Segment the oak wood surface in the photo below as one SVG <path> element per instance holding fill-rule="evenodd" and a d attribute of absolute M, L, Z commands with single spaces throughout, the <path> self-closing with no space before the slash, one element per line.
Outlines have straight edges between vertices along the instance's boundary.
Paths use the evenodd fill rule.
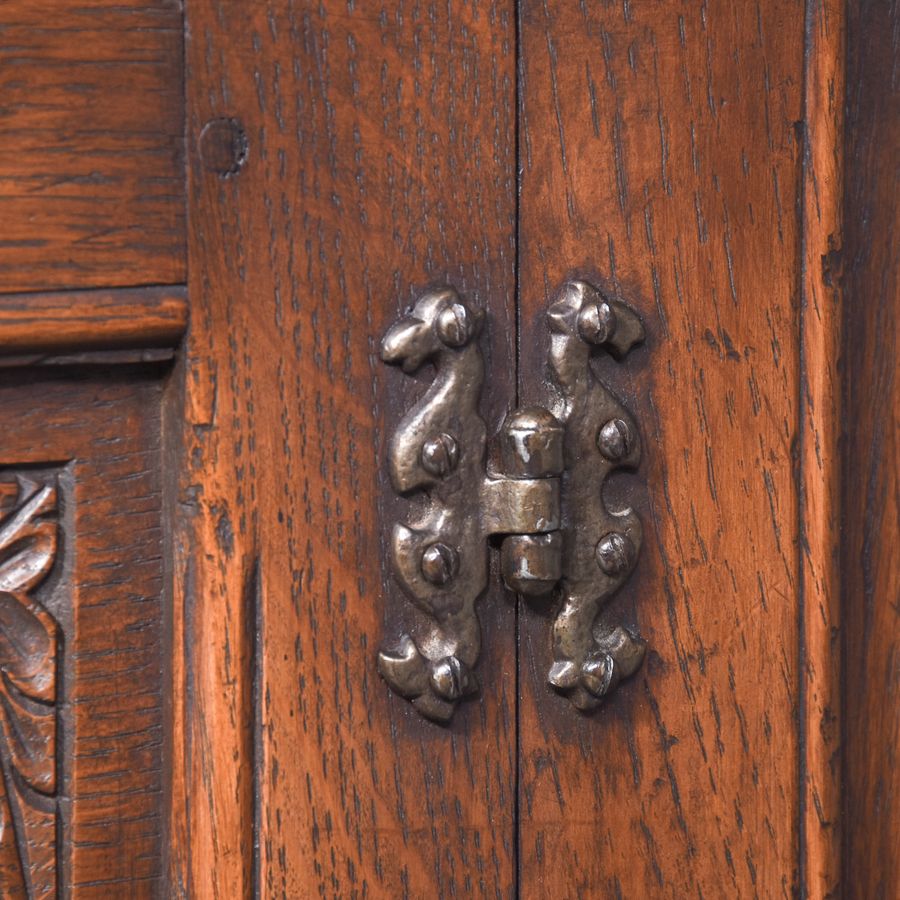
<path fill-rule="evenodd" d="M 897 360 L 900 319 L 900 279 L 897 148 L 900 144 L 900 89 L 895 68 L 900 54 L 900 6 L 895 2 L 862 1 L 849 5 L 847 86 L 845 236 L 834 261 L 846 295 L 845 336 L 846 341 L 843 540 L 842 544 L 844 681 L 843 773 L 845 830 L 844 877 L 846 898 L 890 898 L 900 895 L 900 621 L 900 383 Z"/>
<path fill-rule="evenodd" d="M 164 651 L 163 634 L 163 537 L 160 446 L 163 439 L 160 418 L 162 383 L 159 370 L 120 365 L 112 370 L 97 368 L 6 371 L 0 378 L 0 402 L 15 427 L 5 429 L 0 449 L 0 491 L 4 511 L 14 502 L 16 480 L 52 486 L 57 493 L 58 549 L 48 579 L 37 587 L 30 608 L 53 622 L 55 636 L 55 690 L 35 703 L 11 706 L 10 680 L 22 671 L 38 672 L 38 643 L 10 613 L 9 594 L 5 593 L 0 653 L 4 674 L 4 726 L 0 757 L 6 794 L 18 783 L 11 768 L 24 757 L 27 768 L 42 767 L 56 776 L 36 792 L 18 787 L 11 821 L 3 821 L 0 848 L 0 893 L 5 897 L 154 897 L 162 892 L 165 795 L 163 748 Z M 24 881 L 7 862 L 6 846 L 40 809 L 57 835 L 54 851 L 39 864 L 34 826 L 29 826 Z M 22 716 L 40 705 L 54 719 L 55 742 L 29 741 L 25 754 L 18 743 L 28 734 Z M 9 590 L 10 558 L 23 544 L 4 552 L 4 592 Z"/>
<path fill-rule="evenodd" d="M 4 151 L 0 157 L 0 291 L 35 291 L 80 287 L 123 286 L 181 282 L 185 279 L 182 51 L 182 14 L 178 0 L 6 0 L 0 4 L 0 135 Z"/>
<path fill-rule="evenodd" d="M 519 228 L 522 394 L 526 401 L 539 392 L 546 330 L 541 314 L 563 279 L 583 275 L 640 309 L 648 330 L 647 345 L 620 365 L 601 359 L 602 370 L 630 405 L 644 431 L 644 460 L 637 478 L 612 488 L 621 503 L 634 503 L 644 518 L 645 544 L 638 570 L 614 606 L 650 642 L 646 664 L 594 717 L 578 718 L 546 685 L 549 651 L 546 616 L 525 606 L 520 635 L 520 889 L 523 897 L 790 896 L 806 881 L 801 767 L 808 765 L 798 723 L 802 695 L 797 473 L 800 373 L 801 170 L 803 151 L 805 5 L 791 0 L 766 0 L 753 4 L 567 4 L 525 1 L 521 5 L 521 215 Z"/>
<path fill-rule="evenodd" d="M 186 357 L 186 417 L 176 570 L 175 627 L 185 664 L 176 673 L 176 761 L 172 832 L 174 890 L 179 897 L 514 895 L 515 723 L 514 607 L 496 586 L 480 604 L 487 652 L 479 672 L 486 687 L 479 702 L 463 705 L 447 729 L 427 722 L 390 693 L 373 668 L 379 641 L 403 610 L 401 591 L 380 566 L 390 525 L 406 506 L 392 499 L 382 467 L 388 433 L 425 386 L 427 372 L 409 386 L 377 358 L 380 335 L 426 284 L 450 281 L 469 302 L 491 312 L 485 345 L 493 365 L 493 393 L 484 410 L 494 430 L 514 389 L 514 15 L 511 1 L 470 5 L 298 3 L 279 0 L 265 4 L 199 3 L 187 5 L 191 332 Z"/>
<path fill-rule="evenodd" d="M 40 294 L 0 295 L 0 355 L 16 354 L 28 351 L 77 352 L 108 349 L 163 348 L 177 345 L 187 328 L 188 308 L 184 289 L 176 287 L 64 292 Z"/>
<path fill-rule="evenodd" d="M 841 706 L 840 690 L 841 516 L 842 467 L 841 462 L 842 403 L 843 303 L 838 260 L 843 236 L 843 193 L 846 162 L 843 151 L 846 53 L 845 0 L 807 4 L 804 47 L 803 164 L 800 191 L 800 220 L 802 255 L 800 259 L 799 380 L 797 451 L 797 490 L 799 506 L 796 537 L 800 551 L 796 599 L 800 631 L 798 708 L 800 835 L 799 888 L 809 897 L 835 897 L 841 894 Z"/>
<path fill-rule="evenodd" d="M 32 837 L 26 891 L 106 896 L 894 897 L 900 890 L 898 625 L 897 181 L 897 2 L 758 0 L 752 3 L 344 2 L 193 0 L 186 6 L 190 260 L 186 259 L 182 5 L 176 0 L 10 0 L 0 4 L 0 293 L 0 377 L 0 398 L 10 424 L 0 445 L 0 530 L 22 495 L 18 477 L 57 484 L 60 545 L 50 575 L 14 601 L 46 606 L 62 675 L 25 692 L 22 752 L 9 752 L 9 706 L 0 711 L 0 894 L 13 896 L 23 863 L 16 829 Z M 621 364 L 599 355 L 596 365 L 642 424 L 642 468 L 609 484 L 609 499 L 637 506 L 646 531 L 641 563 L 612 610 L 649 640 L 648 661 L 594 716 L 582 716 L 548 688 L 550 607 L 491 590 L 482 603 L 482 693 L 445 728 L 425 722 L 377 678 L 374 653 L 404 622 L 404 597 L 385 564 L 390 526 L 410 509 L 390 491 L 383 466 L 388 436 L 431 377 L 406 378 L 378 360 L 378 338 L 425 286 L 448 282 L 488 313 L 486 418 L 492 433 L 510 406 L 544 398 L 547 302 L 575 274 L 640 310 L 649 338 Z M 37 650 L 17 670 L 8 595 L 0 612 L 0 668 L 22 679 Z M 193 329 L 171 384 L 162 368 L 110 364 L 174 351 L 189 321 Z M 8 589 L 11 549 L 0 540 L 0 579 Z M 38 792 L 8 787 L 13 765 Z M 174 551 L 163 541 L 170 513 Z"/>

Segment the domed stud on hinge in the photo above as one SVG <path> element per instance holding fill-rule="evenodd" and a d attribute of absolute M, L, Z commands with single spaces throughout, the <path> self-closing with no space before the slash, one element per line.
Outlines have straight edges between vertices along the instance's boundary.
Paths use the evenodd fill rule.
<path fill-rule="evenodd" d="M 459 566 L 458 553 L 451 547 L 441 542 L 435 542 L 427 547 L 422 555 L 421 566 L 421 572 L 426 581 L 437 586 L 445 585 L 457 574 Z"/>
<path fill-rule="evenodd" d="M 630 570 L 635 561 L 636 553 L 634 545 L 629 536 L 616 532 L 611 532 L 601 538 L 596 547 L 597 563 L 604 573 L 612 577 L 621 575 Z"/>
<path fill-rule="evenodd" d="M 616 314 L 609 303 L 599 297 L 595 299 L 587 299 L 577 316 L 577 326 L 580 336 L 590 344 L 597 346 L 607 343 L 614 335 L 617 324 Z"/>
<path fill-rule="evenodd" d="M 614 418 L 606 422 L 599 431 L 597 437 L 597 446 L 603 456 L 611 462 L 618 462 L 627 457 L 633 448 L 635 442 L 631 427 L 622 418 Z"/>
<path fill-rule="evenodd" d="M 459 445 L 454 437 L 446 433 L 441 433 L 423 442 L 420 455 L 422 464 L 426 471 L 436 477 L 444 477 L 456 469 L 459 461 Z"/>
<path fill-rule="evenodd" d="M 601 651 L 590 655 L 585 661 L 582 670 L 581 681 L 584 686 L 594 697 L 601 698 L 614 686 L 615 672 L 615 663 L 612 657 L 606 653 Z"/>
<path fill-rule="evenodd" d="M 438 695 L 449 702 L 455 702 L 475 689 L 476 684 L 468 668 L 455 656 L 448 656 L 432 665 L 430 680 L 431 686 Z"/>

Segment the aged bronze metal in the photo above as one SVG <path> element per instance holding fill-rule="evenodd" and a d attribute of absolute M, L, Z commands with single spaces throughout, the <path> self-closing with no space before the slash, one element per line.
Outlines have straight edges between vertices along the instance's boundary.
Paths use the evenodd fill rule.
<path fill-rule="evenodd" d="M 581 710 L 594 709 L 618 682 L 634 673 L 644 657 L 644 642 L 617 624 L 604 621 L 599 613 L 634 568 L 642 540 L 641 523 L 632 509 L 609 511 L 603 499 L 603 485 L 614 468 L 638 466 L 641 449 L 637 425 L 627 410 L 595 375 L 589 359 L 599 349 L 621 360 L 645 335 L 638 316 L 624 303 L 603 297 L 595 287 L 576 280 L 565 285 L 547 314 L 551 332 L 550 365 L 554 397 L 548 406 L 565 428 L 564 474 L 562 479 L 563 547 L 561 590 L 562 602 L 552 628 L 554 659 L 549 676 L 550 683 Z"/>
<path fill-rule="evenodd" d="M 391 543 L 396 577 L 420 615 L 392 648 L 379 653 L 378 668 L 383 677 L 422 714 L 435 721 L 448 722 L 458 701 L 479 688 L 474 669 L 481 647 L 476 602 L 488 586 L 488 537 L 500 534 L 500 573 L 509 589 L 531 597 L 560 592 L 560 608 L 553 626 L 554 659 L 548 681 L 582 710 L 593 709 L 618 682 L 635 671 L 643 658 L 644 644 L 622 627 L 600 619 L 601 609 L 632 571 L 641 545 L 641 526 L 633 510 L 609 511 L 601 497 L 604 481 L 615 467 L 636 465 L 641 454 L 637 426 L 629 413 L 593 374 L 589 359 L 600 348 L 621 359 L 644 335 L 640 320 L 626 304 L 606 298 L 586 282 L 570 282 L 549 310 L 551 387 L 549 409 L 535 405 L 509 414 L 497 438 L 496 470 L 487 468 L 487 427 L 477 411 L 485 372 L 478 338 L 484 314 L 468 306 L 451 287 L 429 291 L 419 299 L 411 313 L 390 327 L 382 342 L 382 358 L 410 375 L 428 361 L 435 365 L 434 381 L 401 422 L 389 445 L 388 464 L 392 485 L 399 494 L 423 497 L 407 524 L 395 524 Z"/>

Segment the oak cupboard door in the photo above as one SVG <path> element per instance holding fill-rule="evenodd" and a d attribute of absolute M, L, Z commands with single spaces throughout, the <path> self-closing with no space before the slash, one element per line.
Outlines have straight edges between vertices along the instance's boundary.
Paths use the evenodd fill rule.
<path fill-rule="evenodd" d="M 739 5 L 593 4 L 574 16 L 565 4 L 521 3 L 520 145 L 527 149 L 522 169 L 519 239 L 522 360 L 519 381 L 526 398 L 540 387 L 543 310 L 560 281 L 577 272 L 640 308 L 648 332 L 644 348 L 604 370 L 628 399 L 644 432 L 643 468 L 620 488 L 620 504 L 635 497 L 644 519 L 646 545 L 636 573 L 616 602 L 649 642 L 647 663 L 594 718 L 578 717 L 544 687 L 548 665 L 545 619 L 524 614 L 520 634 L 520 890 L 523 896 L 791 896 L 804 882 L 812 893 L 834 889 L 834 772 L 827 767 L 837 739 L 820 732 L 821 704 L 837 708 L 829 656 L 821 660 L 820 631 L 836 613 L 837 585 L 830 568 L 808 577 L 831 550 L 817 530 L 832 512 L 836 430 L 830 415 L 834 386 L 801 388 L 805 348 L 830 321 L 807 323 L 808 292 L 819 285 L 801 261 L 827 253 L 826 236 L 802 204 L 804 180 L 817 157 L 803 164 L 804 145 L 830 126 L 823 110 L 802 129 L 805 93 L 818 88 L 804 73 L 805 24 L 802 6 L 790 1 Z M 831 220 L 840 197 L 822 172 L 818 213 Z M 835 4 L 819 11 L 835 29 L 840 15 Z M 812 790 L 822 803 L 818 816 L 804 812 Z M 801 526 L 810 540 L 808 557 L 800 554 Z M 806 442 L 819 439 L 821 459 L 816 461 Z M 808 401 L 815 419 L 803 425 Z"/>
<path fill-rule="evenodd" d="M 446 729 L 423 724 L 387 692 L 373 665 L 386 616 L 400 613 L 399 589 L 382 563 L 387 537 L 381 525 L 399 512 L 381 466 L 388 433 L 423 382 L 404 387 L 402 372 L 386 369 L 377 355 L 381 334 L 426 285 L 449 282 L 490 316 L 485 341 L 495 362 L 497 391 L 484 407 L 494 428 L 513 385 L 515 342 L 515 9 L 502 0 L 490 4 L 397 5 L 195 3 L 187 5 L 188 293 L 196 299 L 184 359 L 186 391 L 179 499 L 189 513 L 179 521 L 174 572 L 177 646 L 182 652 L 175 699 L 174 871 L 186 895 L 209 890 L 221 896 L 424 896 L 432 892 L 510 897 L 515 883 L 516 731 L 515 610 L 496 586 L 482 604 L 487 692 Z"/>
<path fill-rule="evenodd" d="M 0 5 L 0 252 L 0 393 L 4 417 L 0 454 L 0 897 L 158 897 L 170 895 L 168 861 L 171 756 L 171 500 L 169 474 L 178 463 L 171 450 L 173 359 L 187 323 L 182 78 L 183 19 L 178 2 L 11 0 Z"/>
<path fill-rule="evenodd" d="M 0 5 L 0 897 L 893 897 L 898 894 L 897 7 L 883 0 L 8 0 Z M 580 281 L 598 291 L 641 340 L 625 354 L 595 350 L 580 382 L 606 385 L 623 405 L 599 452 L 638 462 L 588 497 L 574 484 L 571 447 L 595 443 L 562 402 L 562 459 L 569 468 L 511 484 L 504 448 L 491 441 L 486 463 L 455 438 L 432 434 L 432 471 L 503 482 L 506 497 L 560 500 L 559 527 L 571 549 L 572 526 L 632 506 L 644 533 L 634 569 L 604 609 L 590 646 L 620 624 L 647 643 L 643 663 L 597 703 L 555 675 L 561 596 L 520 596 L 502 586 L 511 577 L 501 535 L 514 512 L 473 485 L 448 479 L 437 498 L 455 507 L 489 585 L 479 601 L 478 689 L 460 702 L 413 705 L 390 690 L 378 672 L 377 653 L 423 623 L 400 585 L 392 532 L 428 507 L 420 492 L 395 492 L 388 461 L 411 415 L 447 385 L 443 419 L 477 438 L 512 422 L 548 424 L 532 406 L 558 402 L 564 286 Z M 447 321 L 418 322 L 383 362 L 381 338 L 423 298 L 452 287 L 466 308 Z M 435 354 L 429 335 L 484 362 L 484 388 L 416 364 Z M 466 590 L 458 546 L 435 551 L 433 577 Z M 474 687 L 466 668 L 444 669 L 445 691 Z"/>

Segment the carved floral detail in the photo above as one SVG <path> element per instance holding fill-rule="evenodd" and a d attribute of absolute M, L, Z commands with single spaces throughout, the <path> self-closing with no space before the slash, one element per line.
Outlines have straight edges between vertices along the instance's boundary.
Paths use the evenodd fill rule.
<path fill-rule="evenodd" d="M 55 895 L 57 804 L 56 724 L 58 624 L 33 594 L 53 567 L 58 545 L 57 492 L 56 484 L 40 484 L 20 476 L 16 503 L 0 520 L 0 775 L 0 895 L 7 896 L 49 897 Z"/>

